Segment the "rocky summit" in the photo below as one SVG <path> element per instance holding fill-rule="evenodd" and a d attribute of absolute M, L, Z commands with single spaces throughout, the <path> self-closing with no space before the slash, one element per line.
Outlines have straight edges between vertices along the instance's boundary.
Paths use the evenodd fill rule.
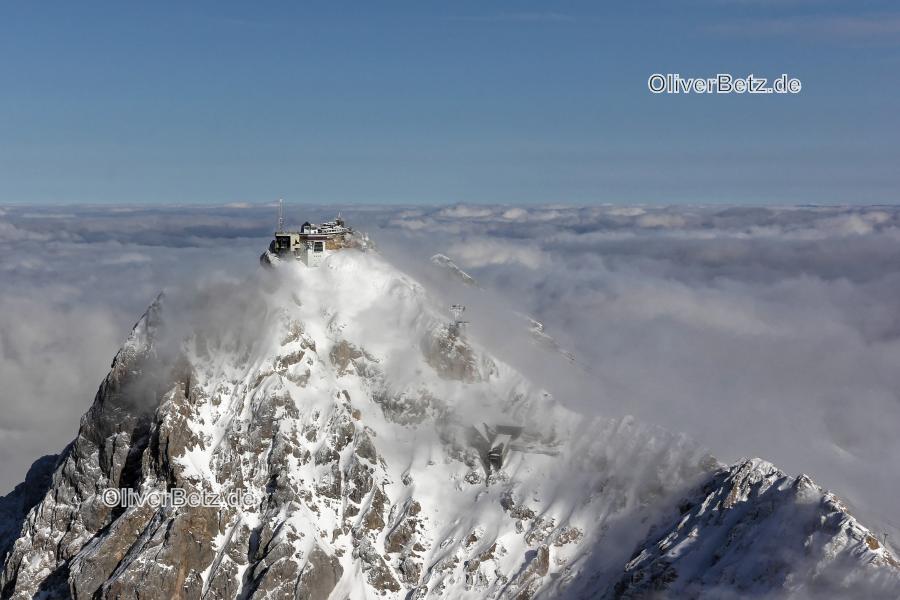
<path fill-rule="evenodd" d="M 0 594 L 4 598 L 278 599 L 447 598 L 564 598 L 899 597 L 900 565 L 881 541 L 853 518 L 839 499 L 803 476 L 791 477 L 758 458 L 723 466 L 687 438 L 627 419 L 586 418 L 559 405 L 550 394 L 489 353 L 447 318 L 445 306 L 374 252 L 349 249 L 332 255 L 316 270 L 286 260 L 238 285 L 210 289 L 189 302 L 158 298 L 143 315 L 116 356 L 73 440 L 59 455 L 38 459 L 20 486 L 0 500 Z M 242 501 L 198 504 L 108 502 L 109 490 L 129 490 L 150 498 L 181 493 Z"/>

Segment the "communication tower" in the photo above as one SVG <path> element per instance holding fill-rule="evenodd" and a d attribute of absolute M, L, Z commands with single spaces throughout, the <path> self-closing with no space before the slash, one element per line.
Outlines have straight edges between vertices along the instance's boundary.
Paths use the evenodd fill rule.
<path fill-rule="evenodd" d="M 461 319 L 462 315 L 466 309 L 465 305 L 457 304 L 451 304 L 449 308 L 454 320 L 451 324 L 451 331 L 458 333 L 463 325 L 467 325 L 469 322 Z"/>

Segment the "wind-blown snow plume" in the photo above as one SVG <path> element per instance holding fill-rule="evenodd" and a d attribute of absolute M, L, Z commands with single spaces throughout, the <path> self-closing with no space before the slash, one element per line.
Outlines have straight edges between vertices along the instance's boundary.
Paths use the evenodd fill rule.
<path fill-rule="evenodd" d="M 761 454 L 792 472 L 805 472 L 838 493 L 880 532 L 900 537 L 894 506 L 900 484 L 891 474 L 900 457 L 897 435 L 900 346 L 900 320 L 896 300 L 900 292 L 900 215 L 896 207 L 477 207 L 345 207 L 345 218 L 371 232 L 387 258 L 453 302 L 466 303 L 471 335 L 552 391 L 561 402 L 582 412 L 618 417 L 629 414 L 674 431 L 685 431 L 728 461 Z M 193 286 L 195 279 L 237 280 L 256 268 L 254 258 L 272 231 L 273 208 L 77 208 L 48 211 L 8 207 L 0 218 L 2 380 L 6 383 L 0 427 L 1 478 L 8 489 L 22 478 L 33 456 L 55 451 L 71 439 L 73 421 L 83 411 L 125 328 L 159 289 Z M 481 286 L 456 286 L 437 275 L 427 258 L 441 253 Z M 293 207 L 289 222 L 333 216 L 335 208 Z M 549 343 L 574 356 L 572 360 L 533 351 Z M 528 318 L 540 323 L 552 342 L 540 342 Z M 571 361 L 576 373 L 565 377 L 555 375 Z"/>

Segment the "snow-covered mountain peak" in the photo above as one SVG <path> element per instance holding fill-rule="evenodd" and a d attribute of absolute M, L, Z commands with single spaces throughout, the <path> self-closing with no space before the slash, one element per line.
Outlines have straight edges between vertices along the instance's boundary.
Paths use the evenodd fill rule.
<path fill-rule="evenodd" d="M 724 468 L 689 439 L 626 419 L 585 418 L 558 405 L 545 390 L 482 348 L 450 317 L 443 302 L 374 253 L 350 249 L 333 254 L 317 269 L 279 260 L 245 284 L 213 287 L 188 300 L 158 299 L 138 323 L 101 386 L 74 442 L 56 460 L 43 460 L 42 472 L 54 471 L 34 499 L 7 496 L 2 507 L 14 522 L 0 587 L 4 596 L 210 598 L 488 598 L 637 596 L 668 591 L 702 596 L 706 585 L 773 594 L 805 592 L 820 585 L 839 590 L 870 575 L 895 583 L 896 562 L 834 499 L 805 478 L 792 479 L 759 459 Z M 110 487 L 162 493 L 177 490 L 243 499 L 236 506 L 107 506 L 102 500 Z M 807 553 L 789 553 L 771 564 L 773 538 Z"/>

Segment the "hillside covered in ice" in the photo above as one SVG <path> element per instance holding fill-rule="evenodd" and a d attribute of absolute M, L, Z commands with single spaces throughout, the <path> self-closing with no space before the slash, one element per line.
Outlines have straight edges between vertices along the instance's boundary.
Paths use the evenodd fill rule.
<path fill-rule="evenodd" d="M 837 496 L 758 459 L 723 466 L 687 438 L 626 419 L 586 418 L 559 405 L 551 394 L 485 350 L 449 319 L 445 303 L 372 252 L 348 250 L 332 254 L 318 270 L 284 260 L 247 281 L 210 287 L 194 298 L 159 298 L 141 318 L 115 359 L 73 441 L 59 456 L 38 460 L 24 484 L 0 501 L 1 596 L 5 598 L 404 598 L 791 597 L 897 597 L 900 592 L 900 565 L 879 540 L 849 514 Z M 228 507 L 108 507 L 101 496 L 109 488 L 249 493 L 254 502 Z M 504 445 L 499 462 L 492 454 L 501 437 Z"/>

